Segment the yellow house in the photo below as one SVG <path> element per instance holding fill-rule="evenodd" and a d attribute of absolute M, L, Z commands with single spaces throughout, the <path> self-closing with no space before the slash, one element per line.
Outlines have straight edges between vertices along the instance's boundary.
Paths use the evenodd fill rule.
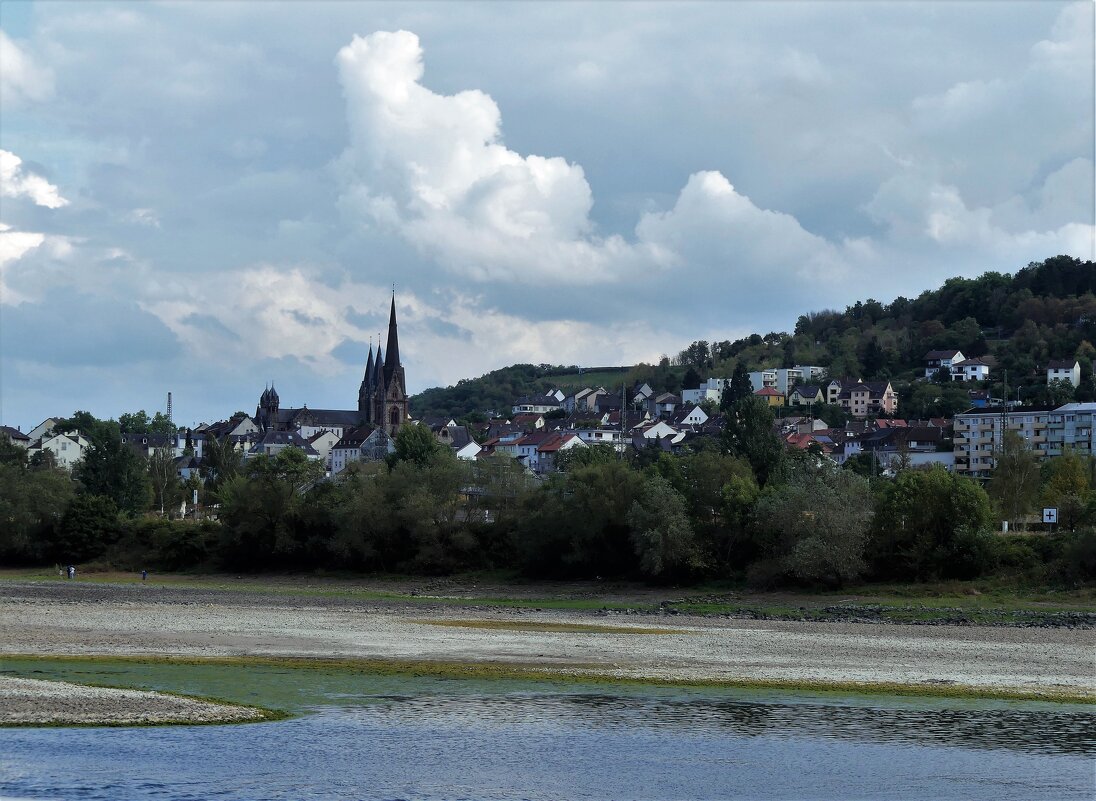
<path fill-rule="evenodd" d="M 785 400 L 784 396 L 780 391 L 773 387 L 763 387 L 754 393 L 755 397 L 763 398 L 769 407 L 781 407 L 785 405 Z"/>

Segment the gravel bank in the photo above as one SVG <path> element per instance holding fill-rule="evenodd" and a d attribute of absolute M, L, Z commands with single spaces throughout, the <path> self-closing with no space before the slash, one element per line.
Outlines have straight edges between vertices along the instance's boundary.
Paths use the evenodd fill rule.
<path fill-rule="evenodd" d="M 0 616 L 7 630 L 0 653 L 54 655 L 298 656 L 501 663 L 638 678 L 945 685 L 1037 693 L 1067 692 L 1096 698 L 1096 631 L 1080 629 L 1047 629 L 974 626 L 890 626 L 865 624 L 707 618 L 679 615 L 668 618 L 605 616 L 593 612 L 404 607 L 390 603 L 140 586 L 29 584 L 6 583 L 0 590 Z M 635 633 L 527 630 L 533 623 L 561 623 L 633 627 Z M 522 630 L 431 625 L 431 621 L 478 620 L 522 622 Z M 653 634 L 648 629 L 669 625 L 680 632 Z"/>
<path fill-rule="evenodd" d="M 127 725 L 225 723 L 264 720 L 268 715 L 262 710 L 222 704 L 154 692 L 96 687 L 63 682 L 0 676 L 0 725 Z"/>

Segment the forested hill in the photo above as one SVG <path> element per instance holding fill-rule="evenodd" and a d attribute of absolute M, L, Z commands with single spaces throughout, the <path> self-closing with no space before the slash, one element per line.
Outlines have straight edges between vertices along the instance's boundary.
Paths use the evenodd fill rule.
<path fill-rule="evenodd" d="M 799 364 L 819 365 L 828 368 L 830 375 L 893 380 L 904 400 L 904 415 L 946 414 L 965 403 L 965 390 L 953 386 L 950 401 L 909 382 L 923 373 L 923 356 L 930 349 L 958 348 L 967 358 L 990 356 L 995 362 L 994 379 L 1008 372 L 1010 396 L 1020 387 L 1023 399 L 1036 400 L 1046 391 L 1043 370 L 1048 359 L 1080 359 L 1084 378 L 1089 378 L 1096 348 L 1096 263 L 1059 256 L 1024 267 L 1013 275 L 990 271 L 975 279 L 954 278 L 914 299 L 900 297 L 888 304 L 869 298 L 844 309 L 809 312 L 799 317 L 793 333 L 755 334 L 737 341 L 694 342 L 675 357 L 658 365 L 592 369 L 581 373 L 574 367 L 517 365 L 459 382 L 455 387 L 430 389 L 410 399 L 414 415 L 447 415 L 462 417 L 490 410 L 506 413 L 515 397 L 559 386 L 565 390 L 587 386 L 619 386 L 622 377 L 631 382 L 646 380 L 657 390 L 678 391 L 710 376 L 729 376 L 740 360 L 751 370 Z"/>

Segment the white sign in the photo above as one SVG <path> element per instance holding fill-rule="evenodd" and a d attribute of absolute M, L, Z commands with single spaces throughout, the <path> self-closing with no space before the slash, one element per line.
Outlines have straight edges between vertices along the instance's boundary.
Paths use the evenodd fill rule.
<path fill-rule="evenodd" d="M 193 493 L 193 498 L 192 502 L 196 507 L 198 500 L 198 490 L 194 488 Z"/>
<path fill-rule="evenodd" d="M 1043 508 L 1043 523 L 1056 524 L 1058 511 L 1057 508 Z"/>

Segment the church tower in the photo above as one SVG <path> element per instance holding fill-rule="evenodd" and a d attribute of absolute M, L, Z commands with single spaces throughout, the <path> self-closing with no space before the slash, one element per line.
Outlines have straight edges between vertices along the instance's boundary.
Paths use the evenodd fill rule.
<path fill-rule="evenodd" d="M 407 419 L 409 410 L 404 368 L 400 362 L 395 302 L 393 293 L 386 351 L 382 363 L 380 350 L 374 365 L 374 373 L 377 379 L 375 385 L 372 423 L 386 432 L 390 436 L 394 438 Z"/>
<path fill-rule="evenodd" d="M 362 420 L 366 423 L 371 422 L 372 398 L 374 386 L 374 374 L 375 368 L 372 341 L 370 341 L 369 352 L 363 380 L 360 386 L 358 400 L 358 411 L 362 416 Z"/>

